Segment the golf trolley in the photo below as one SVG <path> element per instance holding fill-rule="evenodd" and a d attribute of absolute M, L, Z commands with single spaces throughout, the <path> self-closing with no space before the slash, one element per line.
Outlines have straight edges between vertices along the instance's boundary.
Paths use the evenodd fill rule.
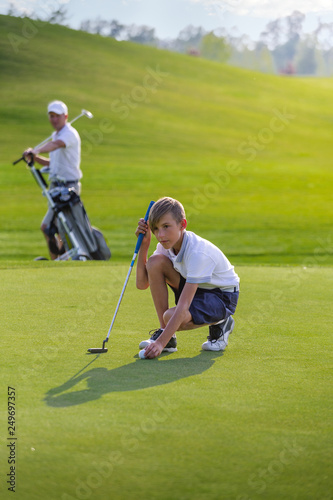
<path fill-rule="evenodd" d="M 53 209 L 55 215 L 47 230 L 49 237 L 53 237 L 58 234 L 63 244 L 62 253 L 54 260 L 110 260 L 111 253 L 104 238 L 102 233 L 96 228 L 92 227 L 80 197 L 73 188 L 66 187 L 64 179 L 58 178 L 53 184 L 57 185 L 51 189 L 48 189 L 48 185 L 43 175 L 49 170 L 46 166 L 39 170 L 35 168 L 32 156 L 30 162 L 20 157 L 14 164 L 23 159 L 25 161 L 37 183 L 42 188 L 42 194 L 47 198 L 49 206 Z"/>

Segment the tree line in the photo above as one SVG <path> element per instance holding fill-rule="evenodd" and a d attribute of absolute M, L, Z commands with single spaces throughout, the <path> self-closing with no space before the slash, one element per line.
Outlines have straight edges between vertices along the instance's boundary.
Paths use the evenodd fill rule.
<path fill-rule="evenodd" d="M 200 57 L 266 73 L 290 75 L 321 76 L 333 76 L 333 23 L 327 23 L 319 20 L 316 28 L 310 34 L 304 31 L 305 14 L 295 10 L 290 16 L 276 19 L 268 23 L 256 42 L 252 40 L 247 36 L 229 33 L 223 27 L 209 32 L 202 27 L 188 26 L 181 30 L 175 39 L 159 39 L 154 28 L 144 25 L 124 24 L 114 19 L 110 21 L 100 18 L 86 20 L 81 22 L 80 30 L 101 36 L 110 37 L 120 41 L 128 41 L 182 53 L 195 57 Z M 65 25 L 68 18 L 66 7 L 62 4 L 44 14 L 44 19 L 33 12 L 26 17 Z M 18 16 L 19 14 L 11 3 L 8 14 Z"/>
<path fill-rule="evenodd" d="M 118 40 L 125 40 L 183 53 L 233 65 L 268 73 L 293 75 L 331 76 L 333 72 L 333 23 L 326 23 L 319 20 L 316 28 L 310 34 L 304 31 L 305 14 L 295 10 L 291 15 L 269 22 L 257 41 L 253 41 L 246 35 L 236 35 L 228 33 L 223 27 L 212 31 L 206 31 L 203 27 L 188 26 L 183 29 L 175 39 L 159 39 L 154 28 L 147 26 L 127 25 L 120 23 L 116 20 L 106 21 L 99 18 L 82 22 L 80 29 L 88 32 L 112 37 Z"/>

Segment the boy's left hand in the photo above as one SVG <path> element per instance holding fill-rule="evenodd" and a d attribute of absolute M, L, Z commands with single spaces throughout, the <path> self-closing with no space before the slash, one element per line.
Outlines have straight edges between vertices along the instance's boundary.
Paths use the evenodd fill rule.
<path fill-rule="evenodd" d="M 151 239 L 151 231 L 148 224 L 144 219 L 140 219 L 138 223 L 138 226 L 135 232 L 136 236 L 138 237 L 140 233 L 145 235 L 144 236 L 143 241 L 142 240 L 143 246 L 145 245 L 149 247 Z"/>
<path fill-rule="evenodd" d="M 159 356 L 163 350 L 163 348 L 164 346 L 157 340 L 147 346 L 144 353 L 146 358 L 151 359 L 152 359 Z"/>

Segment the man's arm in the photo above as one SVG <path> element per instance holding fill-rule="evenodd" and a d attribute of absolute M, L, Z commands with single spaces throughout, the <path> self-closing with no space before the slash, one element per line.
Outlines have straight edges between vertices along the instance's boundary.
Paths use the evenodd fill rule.
<path fill-rule="evenodd" d="M 61 140 L 54 140 L 56 141 L 51 141 L 43 145 L 38 148 L 32 150 L 32 154 L 37 155 L 41 153 L 48 153 L 60 148 L 65 148 L 66 144 Z"/>
<path fill-rule="evenodd" d="M 44 166 L 49 166 L 50 162 L 50 160 L 49 159 L 39 155 L 41 154 L 39 153 L 48 153 L 60 148 L 66 147 L 66 145 L 63 141 L 59 140 L 55 140 L 57 141 L 51 141 L 43 145 L 38 148 L 28 148 L 23 154 L 24 157 L 31 155 L 33 155 L 35 161 L 40 164 Z"/>
<path fill-rule="evenodd" d="M 186 283 L 181 294 L 173 315 L 169 321 L 163 332 L 156 341 L 150 344 L 145 350 L 145 357 L 150 359 L 159 356 L 173 335 L 179 328 L 183 324 L 189 323 L 192 319 L 189 309 L 199 284 Z"/>

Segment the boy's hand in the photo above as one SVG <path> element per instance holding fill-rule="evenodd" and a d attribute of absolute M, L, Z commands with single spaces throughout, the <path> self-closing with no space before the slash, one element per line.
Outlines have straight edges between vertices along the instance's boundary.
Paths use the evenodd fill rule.
<path fill-rule="evenodd" d="M 147 346 L 144 353 L 146 358 L 151 359 L 152 359 L 159 356 L 163 350 L 163 348 L 164 346 L 157 340 Z"/>
<path fill-rule="evenodd" d="M 138 254 L 138 259 L 136 269 L 136 285 L 138 289 L 144 290 L 149 287 L 148 273 L 147 272 L 146 265 L 148 258 L 148 252 L 151 240 L 151 233 L 150 229 L 144 219 L 139 219 L 138 226 L 135 233 L 138 238 L 140 234 L 144 235 L 141 244 Z"/>
<path fill-rule="evenodd" d="M 139 234 L 144 234 L 144 237 L 141 244 L 149 246 L 151 239 L 151 231 L 148 224 L 147 224 L 143 218 L 139 220 L 138 225 L 138 226 L 135 233 L 138 238 Z"/>

